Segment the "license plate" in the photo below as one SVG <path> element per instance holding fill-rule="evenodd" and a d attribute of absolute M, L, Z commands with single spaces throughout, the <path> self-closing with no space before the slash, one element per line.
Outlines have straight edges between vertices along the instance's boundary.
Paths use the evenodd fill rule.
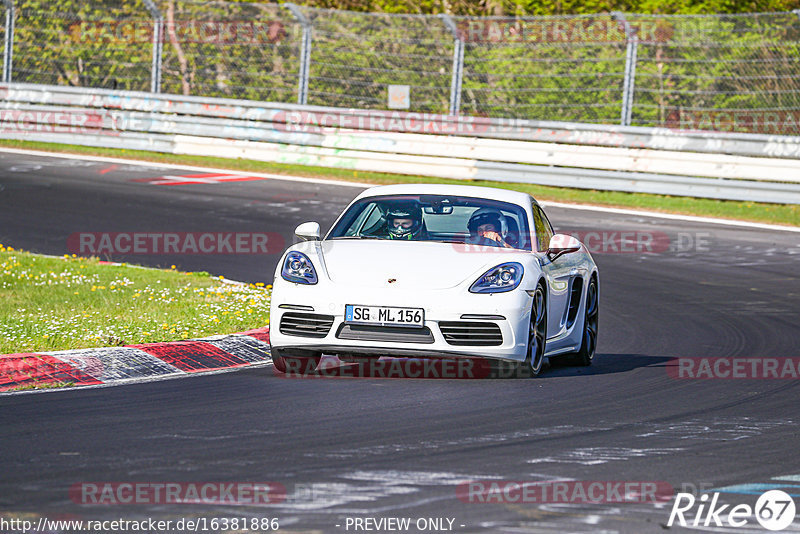
<path fill-rule="evenodd" d="M 351 305 L 346 305 L 345 310 L 345 322 L 352 324 L 390 326 L 413 327 L 419 328 L 424 326 L 424 310 L 420 308 L 390 307 L 376 306 Z"/>

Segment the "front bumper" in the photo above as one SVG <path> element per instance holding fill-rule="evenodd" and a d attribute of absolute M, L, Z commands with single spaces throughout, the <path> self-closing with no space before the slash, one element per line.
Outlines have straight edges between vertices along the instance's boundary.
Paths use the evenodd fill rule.
<path fill-rule="evenodd" d="M 273 348 L 281 349 L 323 352 L 329 354 L 375 355 L 405 357 L 482 357 L 513 361 L 525 361 L 532 298 L 520 287 L 511 292 L 490 294 L 473 294 L 458 288 L 439 290 L 417 290 L 399 287 L 385 288 L 361 288 L 342 290 L 282 282 L 273 287 L 270 322 L 270 343 Z M 424 329 L 395 327 L 386 329 L 349 327 L 343 320 L 346 304 L 424 308 L 425 314 Z M 484 325 L 487 330 L 499 331 L 502 341 L 498 344 L 487 345 L 462 339 L 454 343 L 452 325 L 443 332 L 442 323 Z M 285 327 L 302 314 L 319 317 L 313 335 L 304 335 Z M 496 325 L 496 329 L 488 328 L 489 324 Z"/>

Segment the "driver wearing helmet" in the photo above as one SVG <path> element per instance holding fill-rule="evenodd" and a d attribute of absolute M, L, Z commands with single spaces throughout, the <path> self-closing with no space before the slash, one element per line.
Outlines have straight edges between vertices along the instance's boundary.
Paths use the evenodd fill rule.
<path fill-rule="evenodd" d="M 495 245 L 506 248 L 514 248 L 506 242 L 507 231 L 507 225 L 505 217 L 499 210 L 484 207 L 477 210 L 472 214 L 468 223 L 468 227 L 472 241 L 479 243 Z"/>
<path fill-rule="evenodd" d="M 422 211 L 418 203 L 411 201 L 399 202 L 390 206 L 386 214 L 386 221 L 388 232 L 388 239 L 418 240 L 423 239 L 424 231 L 424 226 L 422 220 Z"/>

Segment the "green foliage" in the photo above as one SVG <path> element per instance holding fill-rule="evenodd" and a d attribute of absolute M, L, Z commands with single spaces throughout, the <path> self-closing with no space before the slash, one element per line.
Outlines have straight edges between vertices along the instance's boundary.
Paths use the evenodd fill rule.
<path fill-rule="evenodd" d="M 166 22 L 163 51 L 162 91 L 170 93 L 285 102 L 296 102 L 300 60 L 299 46 L 302 30 L 289 11 L 274 4 L 223 2 L 192 2 L 168 0 L 159 3 Z"/>
<path fill-rule="evenodd" d="M 654 14 L 737 13 L 790 11 L 800 7 L 800 0 L 312 0 L 303 2 L 305 6 L 371 12 L 430 14 L 447 13 L 455 15 L 480 16 L 571 15 L 621 11 Z"/>
<path fill-rule="evenodd" d="M 634 125 L 800 134 L 800 17 L 786 10 L 800 7 L 800 0 L 714 0 L 702 3 L 692 0 L 590 0 L 580 3 L 573 0 L 424 0 L 420 2 L 380 0 L 314 0 L 300 9 L 312 23 L 308 104 L 386 110 L 389 85 L 410 85 L 412 112 L 448 113 L 455 47 L 453 34 L 437 13 L 453 13 L 458 33 L 465 43 L 461 111 L 469 115 L 614 124 L 620 122 L 627 43 L 621 24 L 608 12 L 618 9 L 642 14 L 626 16 L 639 33 L 632 121 Z M 164 21 L 161 90 L 166 93 L 297 103 L 303 26 L 285 5 L 238 1 L 159 0 L 158 5 Z M 139 90 L 149 90 L 153 43 L 153 21 L 142 0 L 76 1 L 20 0 L 17 11 L 13 80 L 21 82 Z M 735 13 L 754 9 L 782 12 L 762 14 L 686 16 L 669 13 Z M 587 14 L 565 17 L 563 13 Z M 492 19 L 473 15 L 496 15 Z"/>
<path fill-rule="evenodd" d="M 739 16 L 695 17 L 643 16 L 633 17 L 634 23 L 654 28 L 655 38 L 639 45 L 636 79 L 635 122 L 640 125 L 722 130 L 796 134 L 800 92 L 800 80 L 796 75 L 800 58 L 800 28 L 797 15 L 790 13 Z"/>
<path fill-rule="evenodd" d="M 13 73 L 13 81 L 19 82 L 139 90 L 148 90 L 152 49 L 151 35 L 137 31 L 151 26 L 150 17 L 140 0 L 102 2 L 98 0 L 53 2 L 38 0 L 23 0 L 15 3 L 16 9 Z"/>

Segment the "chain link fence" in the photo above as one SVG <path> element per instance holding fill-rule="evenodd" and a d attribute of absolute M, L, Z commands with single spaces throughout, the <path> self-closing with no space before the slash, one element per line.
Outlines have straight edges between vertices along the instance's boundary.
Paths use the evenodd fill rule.
<path fill-rule="evenodd" d="M 629 20 L 649 30 L 641 38 L 636 69 L 636 95 L 634 106 L 634 123 L 639 125 L 794 134 L 800 133 L 800 13 L 759 14 L 706 16 L 700 17 L 630 15 Z"/>
<path fill-rule="evenodd" d="M 408 85 L 411 96 L 409 102 L 411 111 L 447 113 L 448 107 L 453 58 L 454 40 L 444 23 L 435 17 L 404 15 L 370 14 L 331 10 L 303 9 L 312 23 L 312 46 L 309 78 L 308 103 L 314 105 L 378 109 L 384 109 L 389 105 L 387 88 L 391 85 Z"/>
<path fill-rule="evenodd" d="M 61 3 L 28 0 L 14 3 L 13 48 L 5 54 L 6 60 L 11 59 L 10 81 L 28 83 L 49 84 L 139 90 L 150 89 L 152 34 L 141 36 L 142 29 L 153 26 L 152 20 L 143 2 L 136 0 L 93 0 Z M 116 39 L 121 32 L 131 32 L 132 39 Z M 134 42 L 141 38 L 144 42 Z"/>
<path fill-rule="evenodd" d="M 697 16 L 614 14 L 543 17 L 457 17 L 364 13 L 302 7 L 291 4 L 181 0 L 5 0 L 3 81 L 119 89 L 364 109 L 403 109 L 418 112 L 674 128 L 798 135 L 800 131 L 800 12 Z"/>
<path fill-rule="evenodd" d="M 465 42 L 462 108 L 467 113 L 492 116 L 599 123 L 614 123 L 620 120 L 626 59 L 626 38 L 617 21 L 610 15 L 525 18 L 462 18 L 457 21 L 459 32 Z"/>

